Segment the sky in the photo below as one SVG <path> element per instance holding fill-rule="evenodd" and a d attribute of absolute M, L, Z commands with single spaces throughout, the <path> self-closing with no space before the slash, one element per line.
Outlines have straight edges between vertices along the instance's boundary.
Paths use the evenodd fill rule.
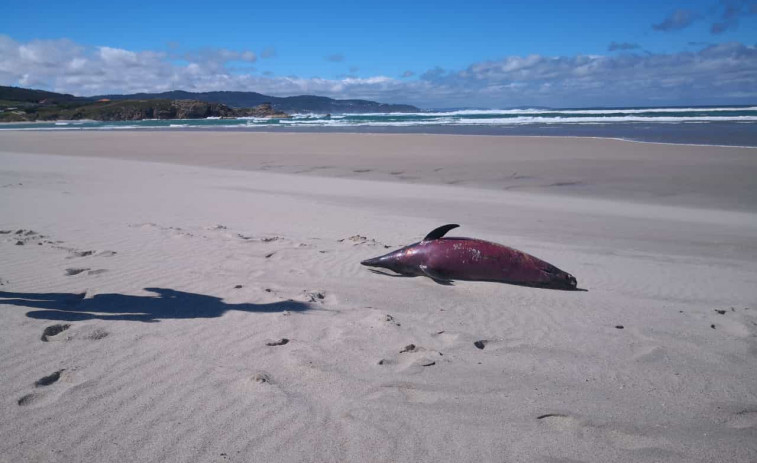
<path fill-rule="evenodd" d="M 392 103 L 407 103 L 426 108 L 545 106 L 566 107 L 757 104 L 757 0 L 520 0 L 482 1 L 423 0 L 343 1 L 323 0 L 251 1 L 58 1 L 5 1 L 0 16 L 0 84 L 36 88 L 85 96 L 113 93 L 156 92 L 178 89 L 192 91 L 235 90 L 281 96 L 315 94 L 338 98 L 363 98 Z"/>

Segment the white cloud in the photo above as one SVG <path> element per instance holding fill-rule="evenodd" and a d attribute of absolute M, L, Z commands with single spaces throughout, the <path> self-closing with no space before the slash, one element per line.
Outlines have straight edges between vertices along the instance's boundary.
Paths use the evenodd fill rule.
<path fill-rule="evenodd" d="M 24 44 L 0 34 L 0 84 L 40 88 L 80 95 L 116 93 L 157 92 L 178 89 L 193 91 L 231 90 L 252 91 L 280 96 L 299 94 L 317 94 L 339 98 L 364 98 L 387 102 L 405 102 L 427 107 L 476 106 L 504 107 L 526 105 L 581 106 L 667 104 L 752 103 L 757 90 L 757 48 L 733 42 L 709 46 L 697 52 L 683 52 L 672 54 L 643 54 L 625 53 L 608 56 L 581 55 L 562 57 L 537 55 L 505 57 L 501 59 L 477 62 L 461 70 L 430 69 L 411 79 L 407 72 L 400 78 L 381 76 L 358 77 L 350 76 L 335 79 L 288 77 L 257 74 L 237 62 L 255 63 L 258 56 L 254 52 L 222 49 L 206 49 L 180 55 L 154 51 L 137 51 L 108 47 L 88 48 L 67 40 L 35 40 Z"/>
<path fill-rule="evenodd" d="M 644 104 L 662 98 L 672 102 L 693 103 L 721 102 L 735 92 L 754 91 L 757 87 L 757 48 L 736 43 L 728 43 L 707 47 L 696 53 L 685 52 L 673 54 L 626 54 L 619 56 L 596 56 L 548 57 L 537 55 L 525 57 L 508 57 L 500 60 L 475 63 L 463 71 L 434 78 L 435 83 L 466 92 L 472 82 L 479 82 L 478 91 L 513 83 L 523 84 L 515 92 L 501 91 L 501 99 L 516 104 L 581 105 Z"/>

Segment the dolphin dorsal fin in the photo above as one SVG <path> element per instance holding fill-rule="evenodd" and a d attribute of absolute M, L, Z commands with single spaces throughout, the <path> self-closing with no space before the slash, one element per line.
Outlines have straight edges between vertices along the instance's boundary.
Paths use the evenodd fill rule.
<path fill-rule="evenodd" d="M 457 224 L 448 224 L 439 227 L 433 230 L 424 237 L 422 241 L 428 241 L 438 239 L 442 237 L 449 231 L 460 226 Z"/>

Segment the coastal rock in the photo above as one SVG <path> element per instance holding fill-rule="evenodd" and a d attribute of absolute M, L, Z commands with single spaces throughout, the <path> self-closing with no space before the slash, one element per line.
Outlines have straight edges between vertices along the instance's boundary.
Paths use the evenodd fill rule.
<path fill-rule="evenodd" d="M 249 109 L 240 109 L 236 110 L 238 116 L 256 117 L 269 118 L 287 118 L 291 117 L 290 115 L 281 111 L 274 109 L 271 103 L 265 103 Z"/>

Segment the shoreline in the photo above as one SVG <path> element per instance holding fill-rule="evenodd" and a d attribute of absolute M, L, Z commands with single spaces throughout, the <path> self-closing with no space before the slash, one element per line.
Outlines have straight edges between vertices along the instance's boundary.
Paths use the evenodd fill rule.
<path fill-rule="evenodd" d="M 506 137 L 529 138 L 554 138 L 611 140 L 626 142 L 659 145 L 728 148 L 736 148 L 753 149 L 757 148 L 757 142 L 753 145 L 733 145 L 706 143 L 651 141 L 620 137 L 585 135 L 565 135 L 561 134 L 555 135 L 544 134 L 538 135 L 503 134 L 453 133 L 414 132 L 356 131 L 345 130 L 341 131 L 326 131 L 322 132 L 300 128 L 273 129 L 262 127 L 211 129 L 192 127 L 170 127 L 161 128 L 147 127 L 141 128 L 133 127 L 117 129 L 47 128 L 37 128 L 3 129 L 2 124 L 17 124 L 13 123 L 0 123 L 0 132 L 9 131 L 54 132 L 58 131 L 77 132 L 102 131 L 135 132 L 139 133 L 146 132 L 150 133 L 155 132 L 206 132 L 237 133 L 241 132 L 274 134 L 291 133 L 314 134 L 318 133 L 333 134 L 391 135 L 424 135 L 433 136 L 442 135 L 472 137 Z"/>
<path fill-rule="evenodd" d="M 151 125 L 139 126 L 140 121 L 117 123 L 122 125 L 102 127 L 55 126 L 49 127 L 0 127 L 0 132 L 73 132 L 77 131 L 160 132 L 166 131 L 175 132 L 268 133 L 352 134 L 429 135 L 492 136 L 507 137 L 513 136 L 566 137 L 616 139 L 639 142 L 697 146 L 712 146 L 757 147 L 757 123 L 727 122 L 685 123 L 614 123 L 592 124 L 533 124 L 493 126 L 481 125 L 452 125 L 392 126 L 316 127 L 281 125 L 239 126 L 204 126 L 191 124 L 204 120 L 183 120 L 157 121 L 149 122 L 163 122 L 169 124 L 157 126 Z M 51 124 L 48 122 L 10 123 L 19 125 Z M 77 124 L 81 121 L 59 121 Z M 102 122 L 93 121 L 84 123 L 97 124 Z"/>

